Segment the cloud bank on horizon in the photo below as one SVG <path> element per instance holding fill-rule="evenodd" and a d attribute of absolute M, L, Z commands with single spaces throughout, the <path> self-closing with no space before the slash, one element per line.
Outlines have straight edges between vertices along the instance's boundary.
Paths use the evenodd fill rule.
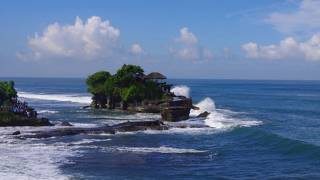
<path fill-rule="evenodd" d="M 130 48 L 125 49 L 120 40 L 120 29 L 116 28 L 108 21 L 103 21 L 101 17 L 96 16 L 92 16 L 84 22 L 80 17 L 76 17 L 75 23 L 71 25 L 60 25 L 58 22 L 48 25 L 41 35 L 37 33 L 32 37 L 28 39 L 28 43 L 29 51 L 22 53 L 18 51 L 17 56 L 23 60 L 37 60 L 55 58 L 73 58 L 91 60 L 99 58 L 103 58 L 127 56 L 133 55 L 138 56 L 147 54 L 140 44 L 136 43 L 132 44 Z M 170 48 L 169 53 L 179 60 L 201 61 L 213 59 L 213 53 L 209 50 L 201 47 L 198 43 L 198 38 L 186 27 L 180 28 L 180 36 L 174 40 L 174 44 L 175 48 Z"/>
<path fill-rule="evenodd" d="M 293 37 L 288 37 L 283 40 L 281 40 L 279 44 L 263 45 L 259 45 L 256 43 L 250 42 L 242 45 L 242 49 L 245 51 L 248 58 L 259 59 L 269 59 L 273 60 L 290 59 L 303 59 L 309 61 L 320 61 L 320 33 L 313 35 L 308 41 L 300 42 L 296 41 Z"/>
<path fill-rule="evenodd" d="M 136 43 L 132 45 L 130 49 L 125 49 L 120 42 L 120 30 L 112 25 L 109 21 L 103 21 L 101 17 L 96 16 L 92 16 L 84 22 L 80 17 L 76 17 L 75 23 L 72 25 L 61 25 L 57 22 L 49 25 L 48 26 L 41 35 L 36 34 L 28 40 L 29 52 L 25 53 L 19 53 L 18 57 L 22 59 L 27 59 L 36 60 L 52 58 L 78 58 L 88 60 L 92 60 L 98 58 L 106 58 L 114 56 L 126 55 L 128 51 L 135 55 L 139 55 L 143 53 L 142 47 Z"/>
<path fill-rule="evenodd" d="M 265 45 L 261 45 L 254 42 L 245 43 L 241 47 L 245 53 L 247 58 L 256 59 L 278 60 L 291 59 L 302 59 L 308 61 L 320 61 L 320 0 L 302 0 L 299 5 L 298 9 L 294 11 L 287 13 L 281 13 L 277 12 L 271 13 L 265 21 L 273 26 L 277 30 L 282 33 L 287 34 L 307 34 L 312 33 L 312 36 L 310 38 L 303 41 L 296 40 L 296 38 L 291 36 L 287 37 L 279 42 L 280 43 Z"/>

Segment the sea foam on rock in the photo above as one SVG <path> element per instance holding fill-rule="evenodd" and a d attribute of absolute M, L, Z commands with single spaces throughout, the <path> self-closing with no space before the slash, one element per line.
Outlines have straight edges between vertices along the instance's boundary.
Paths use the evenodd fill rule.
<path fill-rule="evenodd" d="M 207 126 L 213 128 L 222 130 L 224 129 L 228 129 L 236 127 L 249 127 L 259 125 L 263 122 L 259 121 L 253 120 L 245 120 L 237 118 L 230 114 L 226 113 L 226 112 L 219 109 L 216 109 L 214 101 L 211 98 L 207 97 L 195 105 L 200 108 L 197 110 L 191 110 L 190 115 L 192 117 L 202 119 L 198 121 L 204 122 L 203 123 Z M 207 116 L 204 116 L 204 112 L 205 114 Z"/>
<path fill-rule="evenodd" d="M 190 91 L 191 91 L 189 87 L 182 85 L 178 86 L 175 86 L 169 91 L 175 94 L 177 96 L 184 96 L 188 98 L 190 97 Z"/>

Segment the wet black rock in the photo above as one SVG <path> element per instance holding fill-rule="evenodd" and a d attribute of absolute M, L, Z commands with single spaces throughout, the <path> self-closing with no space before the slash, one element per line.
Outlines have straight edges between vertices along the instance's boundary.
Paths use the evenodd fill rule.
<path fill-rule="evenodd" d="M 0 112 L 0 127 L 11 126 L 53 126 L 48 119 L 44 118 L 26 117 L 28 116 L 13 113 L 11 112 Z"/>
<path fill-rule="evenodd" d="M 130 132 L 148 130 L 167 130 L 168 126 L 164 124 L 161 121 L 157 120 L 155 121 L 148 121 L 128 122 L 122 123 L 115 125 L 111 126 L 105 125 L 105 126 L 89 128 L 73 127 L 67 127 L 54 129 L 43 131 L 37 131 L 29 132 L 29 134 L 23 135 L 23 134 L 18 137 L 21 138 L 47 138 L 51 137 L 68 136 L 82 134 L 99 134 L 103 133 L 110 134 L 114 134 L 117 132 Z"/>
<path fill-rule="evenodd" d="M 196 117 L 199 118 L 205 118 L 209 116 L 210 114 L 210 113 L 206 111 L 201 113 Z"/>
<path fill-rule="evenodd" d="M 73 125 L 66 121 L 63 121 L 63 123 L 62 121 L 60 125 L 63 126 L 73 126 Z"/>
<path fill-rule="evenodd" d="M 20 131 L 16 131 L 11 134 L 13 135 L 20 135 L 22 133 Z"/>
<path fill-rule="evenodd" d="M 162 105 L 161 115 L 163 120 L 175 122 L 189 119 L 189 116 L 191 108 L 193 108 L 192 101 L 190 98 L 187 98 L 183 96 L 175 96 L 177 97 L 173 97 L 164 103 Z"/>

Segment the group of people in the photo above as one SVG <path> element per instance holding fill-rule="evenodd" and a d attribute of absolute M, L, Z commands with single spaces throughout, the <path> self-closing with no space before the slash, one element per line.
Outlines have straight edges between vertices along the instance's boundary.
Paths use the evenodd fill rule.
<path fill-rule="evenodd" d="M 37 115 L 36 111 L 35 111 L 31 108 L 30 108 L 26 102 L 22 102 L 18 100 L 17 99 L 11 108 L 11 111 L 14 113 L 21 114 L 25 115 L 30 118 L 32 117 L 36 117 Z"/>
<path fill-rule="evenodd" d="M 28 107 L 26 102 L 24 102 L 16 101 L 12 107 L 12 112 L 17 113 L 23 113 L 27 111 Z"/>

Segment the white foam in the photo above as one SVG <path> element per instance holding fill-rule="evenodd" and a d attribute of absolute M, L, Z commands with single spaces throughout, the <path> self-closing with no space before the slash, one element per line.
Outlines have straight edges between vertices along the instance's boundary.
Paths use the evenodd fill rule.
<path fill-rule="evenodd" d="M 192 116 L 196 116 L 206 111 L 209 112 L 214 112 L 216 110 L 214 101 L 210 98 L 206 97 L 208 98 L 206 98 L 195 105 L 195 106 L 199 108 L 199 110 L 193 110 L 193 108 L 190 112 L 191 117 Z"/>
<path fill-rule="evenodd" d="M 90 123 L 80 123 L 70 122 L 70 124 L 73 125 L 69 128 L 75 127 L 86 128 L 94 128 L 100 126 L 98 124 Z M 67 127 L 62 127 L 65 128 Z"/>
<path fill-rule="evenodd" d="M 151 134 L 164 134 L 173 135 L 177 134 L 192 135 L 192 136 L 197 135 L 208 135 L 215 134 L 221 132 L 221 131 L 210 127 L 196 128 L 192 128 L 188 127 L 186 128 L 171 128 L 168 130 L 161 130 L 163 131 L 155 130 L 149 130 L 143 131 L 140 133 Z"/>
<path fill-rule="evenodd" d="M 224 110 L 216 109 L 214 101 L 210 98 L 209 99 L 208 97 L 201 101 L 197 104 L 195 106 L 199 107 L 199 110 L 191 110 L 190 115 L 194 117 L 195 117 L 201 113 L 206 111 L 210 113 L 208 117 L 203 120 L 201 120 L 204 124 L 212 128 L 223 130 L 226 130 L 237 127 L 247 127 L 256 126 L 262 124 L 262 122 L 261 121 L 251 120 L 245 120 L 237 118 L 233 118 L 235 117 L 231 116 L 237 114 L 229 110 Z"/>
<path fill-rule="evenodd" d="M 186 86 L 182 85 L 180 86 L 176 86 L 171 89 L 170 92 L 174 93 L 176 96 L 181 96 L 190 97 L 190 88 Z"/>
<path fill-rule="evenodd" d="M 182 154 L 199 153 L 203 153 L 208 151 L 192 149 L 177 148 L 162 146 L 159 147 L 110 147 L 109 150 L 114 151 L 126 152 L 143 153 L 155 153 L 172 154 Z"/>
<path fill-rule="evenodd" d="M 109 141 L 112 139 L 83 139 L 79 141 L 76 141 L 69 144 L 74 145 L 79 145 L 88 144 L 96 142 L 102 142 Z"/>
<path fill-rule="evenodd" d="M 82 96 L 75 94 L 38 94 L 26 92 L 18 92 L 18 96 L 23 98 L 32 99 L 42 100 L 57 101 L 68 102 L 84 104 L 90 104 L 91 102 L 91 97 L 89 96 Z"/>
<path fill-rule="evenodd" d="M 111 138 L 91 138 L 84 139 L 68 142 L 58 142 L 51 144 L 42 143 L 37 139 L 27 139 L 23 140 L 17 139 L 8 134 L 19 130 L 24 134 L 28 134 L 28 131 L 43 131 L 57 127 L 0 127 L 0 179 L 38 179 L 43 180 L 47 179 L 57 180 L 72 179 L 72 176 L 67 174 L 60 169 L 61 165 L 72 163 L 68 159 L 71 157 L 80 157 L 82 153 L 81 147 L 92 148 L 96 148 L 98 147 L 90 143 L 111 141 Z"/>
<path fill-rule="evenodd" d="M 13 141 L 9 144 L 7 139 L 6 142 L 0 142 L 0 175 L 1 179 L 53 179 L 57 180 L 64 179 L 69 179 L 70 176 L 63 174 L 59 168 L 61 164 L 69 163 L 66 157 L 74 156 L 78 152 L 64 146 L 55 146 L 43 144 L 39 144 L 30 142 L 22 141 L 17 142 Z"/>
<path fill-rule="evenodd" d="M 231 117 L 224 114 L 218 111 L 213 111 L 215 112 L 210 112 L 210 114 L 204 121 L 207 126 L 217 129 L 221 129 L 221 130 L 225 129 L 226 130 L 237 127 L 248 127 L 260 125 L 263 123 L 261 121 L 249 120 L 244 120 L 236 118 Z"/>
<path fill-rule="evenodd" d="M 52 110 L 38 110 L 37 113 L 42 114 L 54 114 L 58 113 L 58 111 Z"/>
<path fill-rule="evenodd" d="M 90 147 L 91 142 L 92 143 L 99 142 L 103 142 L 110 141 L 113 139 L 109 139 L 110 138 L 106 139 L 82 139 L 78 141 L 68 142 L 58 142 L 53 145 L 66 146 L 75 146 L 76 148 L 79 147 L 83 146 Z M 91 146 L 95 148 L 98 146 Z M 78 146 L 79 145 L 81 146 Z"/>

